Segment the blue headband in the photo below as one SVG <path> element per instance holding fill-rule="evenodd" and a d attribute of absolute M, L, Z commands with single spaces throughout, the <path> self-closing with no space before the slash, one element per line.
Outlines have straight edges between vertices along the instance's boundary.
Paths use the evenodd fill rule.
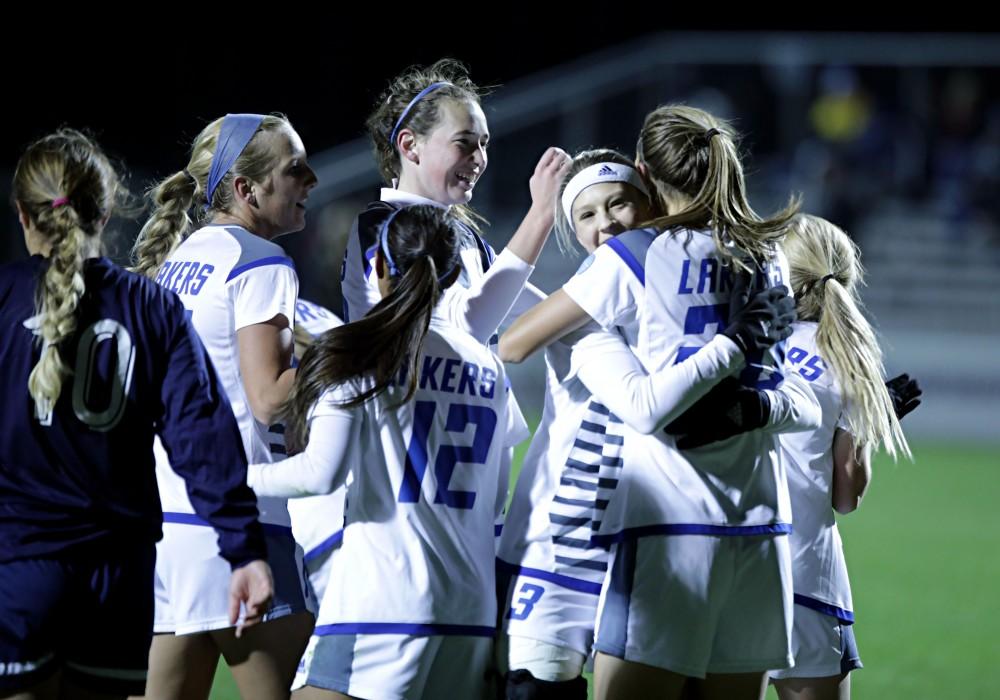
<path fill-rule="evenodd" d="M 222 123 L 209 173 L 206 190 L 206 205 L 210 207 L 216 188 L 232 167 L 237 159 L 251 140 L 264 119 L 264 115 L 252 114 L 227 114 Z"/>
<path fill-rule="evenodd" d="M 418 93 L 407 105 L 396 122 L 391 134 L 389 142 L 394 149 L 396 146 L 396 137 L 401 126 L 412 108 L 424 97 L 428 94 L 442 87 L 453 85 L 448 82 L 434 82 Z"/>
<path fill-rule="evenodd" d="M 390 277 L 396 277 L 401 276 L 400 271 L 396 265 L 389 250 L 388 239 L 389 226 L 395 217 L 407 207 L 404 206 L 397 209 L 390 214 L 383 223 L 380 231 L 379 242 L 379 246 L 383 253 L 387 266 L 388 272 Z M 440 284 L 451 275 L 455 268 L 454 266 L 444 274 L 437 277 Z"/>

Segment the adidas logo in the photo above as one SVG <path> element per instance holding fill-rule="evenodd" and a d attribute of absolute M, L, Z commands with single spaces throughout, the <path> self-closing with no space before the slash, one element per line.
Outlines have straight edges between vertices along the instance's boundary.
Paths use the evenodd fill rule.
<path fill-rule="evenodd" d="M 597 173 L 598 176 L 613 176 L 617 174 L 610 166 L 604 165 Z"/>

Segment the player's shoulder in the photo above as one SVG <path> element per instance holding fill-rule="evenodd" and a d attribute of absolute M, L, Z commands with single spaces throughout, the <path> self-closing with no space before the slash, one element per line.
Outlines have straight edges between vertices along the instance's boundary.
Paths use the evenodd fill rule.
<path fill-rule="evenodd" d="M 244 274 L 258 269 L 273 266 L 283 267 L 294 271 L 294 263 L 281 246 L 254 234 L 239 226 L 213 226 L 214 245 L 221 258 L 229 258 L 231 264 L 226 281 L 231 281 Z M 209 233 L 208 226 L 200 232 Z"/>
<path fill-rule="evenodd" d="M 605 241 L 589 256 L 581 264 L 576 274 L 581 275 L 590 271 L 590 275 L 599 274 L 618 269 L 631 271 L 631 276 L 644 285 L 648 252 L 658 233 L 656 229 L 648 228 L 626 231 Z"/>

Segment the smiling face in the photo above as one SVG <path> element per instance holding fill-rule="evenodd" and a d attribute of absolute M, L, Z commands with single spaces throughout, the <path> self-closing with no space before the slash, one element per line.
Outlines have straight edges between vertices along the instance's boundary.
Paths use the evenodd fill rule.
<path fill-rule="evenodd" d="M 308 164 L 303 144 L 297 133 L 291 127 L 261 134 L 260 138 L 268 139 L 276 165 L 254 190 L 257 206 L 254 217 L 259 220 L 258 234 L 268 238 L 300 230 L 305 226 L 305 203 L 310 191 L 317 182 L 315 174 Z"/>
<path fill-rule="evenodd" d="M 583 190 L 574 200 L 571 211 L 573 228 L 580 244 L 588 253 L 592 253 L 598 246 L 614 236 L 636 227 L 639 223 L 650 218 L 651 212 L 647 198 L 635 188 L 625 182 L 607 182 L 592 185 Z"/>
<path fill-rule="evenodd" d="M 430 199 L 444 205 L 463 204 L 471 200 L 475 185 L 487 167 L 487 148 L 490 136 L 485 116 L 480 106 L 473 101 L 458 101 L 449 99 L 440 104 L 439 121 L 435 128 L 424 136 L 414 135 L 411 149 L 406 157 L 401 158 L 402 166 L 399 182 L 399 189 Z"/>

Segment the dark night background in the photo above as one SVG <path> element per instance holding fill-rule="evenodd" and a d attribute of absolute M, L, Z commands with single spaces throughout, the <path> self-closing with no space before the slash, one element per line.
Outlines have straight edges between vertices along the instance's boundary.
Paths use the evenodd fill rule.
<path fill-rule="evenodd" d="M 281 112 L 289 116 L 312 156 L 364 136 L 363 120 L 389 79 L 411 64 L 427 64 L 446 55 L 464 61 L 477 84 L 499 86 L 483 103 L 492 131 L 489 172 L 476 189 L 475 205 L 493 221 L 487 237 L 499 250 L 528 204 L 527 179 L 543 146 L 608 145 L 630 152 L 644 113 L 659 103 L 678 99 L 736 119 L 745 139 L 752 202 L 767 212 L 794 191 L 803 192 L 806 209 L 842 225 L 861 246 L 869 276 L 862 296 L 883 342 L 889 376 L 906 370 L 921 379 L 925 402 L 904 425 L 914 444 L 915 464 L 878 462 L 872 493 L 843 527 L 859 615 L 857 634 L 867 668 L 857 674 L 858 696 L 886 699 L 996 696 L 1000 599 L 986 582 L 1000 577 L 1000 557 L 997 518 L 1000 375 L 995 368 L 1000 330 L 1000 38 L 980 9 L 905 6 L 881 23 L 858 11 L 834 5 L 797 6 L 795 15 L 818 14 L 824 25 L 741 17 L 725 6 L 616 2 L 533 5 L 433 4 L 346 6 L 203 4 L 195 9 L 165 4 L 124 5 L 111 14 L 96 6 L 8 8 L 0 29 L 0 70 L 4 100 L 0 163 L 0 192 L 7 205 L 13 168 L 24 145 L 62 125 L 87 129 L 131 172 L 130 188 L 136 194 L 185 165 L 191 140 L 207 122 L 228 112 Z M 338 309 L 340 252 L 353 215 L 378 192 L 375 180 L 361 180 L 311 207 L 306 231 L 281 239 L 299 269 L 302 296 Z M 550 104 L 535 119 L 509 119 L 510 107 L 544 71 L 542 94 L 574 82 L 583 89 L 567 104 Z M 585 79 L 644 41 L 652 71 L 636 66 L 627 89 L 591 86 Z M 540 414 L 542 367 L 528 364 L 510 368 L 519 399 L 529 413 Z M 561 284 L 579 262 L 560 256 L 550 242 L 532 279 L 548 291 Z M 20 229 L 10 206 L 3 206 L 0 263 L 25 255 Z M 659 63 L 653 59 L 695 33 L 704 38 L 701 63 L 673 54 Z M 130 231 L 124 223 L 111 253 L 123 263 Z M 740 43 L 732 62 L 708 59 Z M 327 175 L 341 172 L 333 159 Z"/>

